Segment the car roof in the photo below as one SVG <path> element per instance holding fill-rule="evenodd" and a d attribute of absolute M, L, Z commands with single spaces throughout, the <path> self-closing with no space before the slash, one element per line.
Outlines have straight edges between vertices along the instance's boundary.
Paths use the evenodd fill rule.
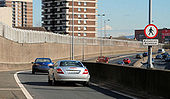
<path fill-rule="evenodd" d="M 38 59 L 49 59 L 52 60 L 50 58 L 35 58 Z"/>
<path fill-rule="evenodd" d="M 61 60 L 57 62 L 68 61 L 72 61 L 79 62 L 81 61 L 73 60 Z"/>

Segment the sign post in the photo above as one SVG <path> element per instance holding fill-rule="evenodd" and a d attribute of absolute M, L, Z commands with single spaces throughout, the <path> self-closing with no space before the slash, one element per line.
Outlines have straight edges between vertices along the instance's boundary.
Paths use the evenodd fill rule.
<path fill-rule="evenodd" d="M 154 24 L 150 24 L 146 26 L 144 30 L 145 35 L 147 38 L 148 39 L 143 39 L 143 45 L 147 45 L 148 47 L 148 64 L 147 68 L 154 68 L 152 62 L 152 46 L 154 45 L 158 45 L 158 39 L 154 39 L 158 34 L 158 29 Z"/>
<path fill-rule="evenodd" d="M 152 45 L 157 45 L 158 44 L 158 40 L 152 40 L 157 36 L 158 32 L 158 28 L 154 25 L 152 23 L 152 0 L 149 0 L 149 25 L 146 26 L 144 31 L 145 35 L 148 39 L 146 40 L 147 39 L 143 40 L 143 44 L 146 45 L 148 45 L 148 64 L 147 68 L 154 68 L 152 62 Z"/>

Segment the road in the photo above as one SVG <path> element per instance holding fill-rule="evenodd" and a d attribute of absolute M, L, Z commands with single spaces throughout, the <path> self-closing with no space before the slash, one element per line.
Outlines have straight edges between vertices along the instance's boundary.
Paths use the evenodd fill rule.
<path fill-rule="evenodd" d="M 112 64 L 116 64 L 120 61 L 123 61 L 124 58 L 128 58 L 132 61 L 130 62 L 132 63 L 124 65 L 127 66 L 134 66 L 132 65 L 140 59 L 138 59 L 136 58 L 136 54 L 125 54 L 127 55 L 123 55 L 122 58 L 114 59 L 110 60 L 109 63 Z"/>
<path fill-rule="evenodd" d="M 162 70 L 166 70 L 165 69 L 167 66 L 170 70 L 170 62 L 165 62 L 165 60 L 163 59 L 154 59 L 154 65 L 153 63 L 154 67 L 154 68 Z M 145 68 L 146 68 L 147 64 L 145 62 L 142 67 Z"/>
<path fill-rule="evenodd" d="M 84 87 L 80 84 L 71 84 L 65 83 L 55 86 L 49 86 L 47 80 L 47 74 L 41 73 L 36 74 L 36 75 L 31 74 L 31 71 L 26 71 L 28 72 L 20 73 L 19 72 L 18 76 L 22 84 L 23 84 L 34 99 L 69 99 L 133 99 L 113 92 L 93 85 L 90 85 L 90 87 Z"/>

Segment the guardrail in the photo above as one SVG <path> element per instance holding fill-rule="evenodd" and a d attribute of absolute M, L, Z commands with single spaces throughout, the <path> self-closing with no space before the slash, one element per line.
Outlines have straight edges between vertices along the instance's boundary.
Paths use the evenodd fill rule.
<path fill-rule="evenodd" d="M 132 89 L 137 92 L 140 91 L 146 92 L 144 93 L 146 94 L 152 94 L 165 97 L 168 98 L 170 98 L 170 71 L 156 70 L 150 70 L 139 68 L 131 67 L 119 66 L 115 65 L 98 63 L 84 62 L 83 64 L 87 67 L 90 73 L 91 77 L 91 81 L 100 84 L 105 85 L 111 87 L 115 85 L 119 85 L 124 87 Z"/>

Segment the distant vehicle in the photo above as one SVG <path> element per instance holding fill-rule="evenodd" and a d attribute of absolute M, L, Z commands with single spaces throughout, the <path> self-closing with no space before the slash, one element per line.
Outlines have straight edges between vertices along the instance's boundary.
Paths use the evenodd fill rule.
<path fill-rule="evenodd" d="M 148 56 L 148 52 L 144 52 L 143 54 L 143 58 L 144 57 Z"/>
<path fill-rule="evenodd" d="M 165 59 L 166 62 L 169 62 L 170 60 L 170 55 L 168 55 Z"/>
<path fill-rule="evenodd" d="M 152 64 L 156 63 L 155 62 L 153 57 L 152 60 Z M 147 63 L 148 65 L 148 62 Z"/>
<path fill-rule="evenodd" d="M 32 74 L 35 74 L 37 72 L 44 72 L 48 73 L 48 70 L 51 68 L 48 66 L 53 66 L 53 63 L 51 59 L 49 58 L 37 58 L 36 57 L 35 62 L 32 62 L 33 66 L 32 64 Z"/>
<path fill-rule="evenodd" d="M 128 58 L 124 58 L 123 61 L 125 64 L 130 64 L 131 62 L 132 61 Z"/>
<path fill-rule="evenodd" d="M 163 56 L 162 55 L 158 55 L 157 54 L 156 59 L 163 59 Z"/>
<path fill-rule="evenodd" d="M 90 77 L 90 75 L 87 68 L 79 61 L 69 60 L 64 60 L 60 61 L 57 61 L 59 62 L 55 63 L 53 68 L 50 68 L 48 77 L 48 81 L 50 85 L 54 85 L 58 83 L 57 82 L 61 81 L 68 82 L 81 82 L 84 86 L 88 86 Z"/>
<path fill-rule="evenodd" d="M 158 53 L 165 53 L 165 50 L 163 49 L 158 49 Z"/>
<path fill-rule="evenodd" d="M 97 60 L 96 61 L 96 62 L 103 63 L 108 63 L 109 62 L 109 58 L 104 56 L 99 56 Z"/>
<path fill-rule="evenodd" d="M 136 58 L 141 58 L 139 59 L 143 58 L 143 55 L 142 54 L 138 54 L 137 53 Z"/>
<path fill-rule="evenodd" d="M 166 52 L 161 54 L 163 58 L 164 59 L 170 54 Z"/>
<path fill-rule="evenodd" d="M 118 61 L 117 64 L 123 65 L 126 64 L 122 61 Z"/>

